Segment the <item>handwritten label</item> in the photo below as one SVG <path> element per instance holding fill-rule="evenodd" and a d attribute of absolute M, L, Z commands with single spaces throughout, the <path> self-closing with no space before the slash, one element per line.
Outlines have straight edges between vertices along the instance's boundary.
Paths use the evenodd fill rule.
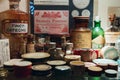
<path fill-rule="evenodd" d="M 6 23 L 5 27 L 5 31 L 8 33 L 27 33 L 28 31 L 28 24 L 24 23 Z"/>

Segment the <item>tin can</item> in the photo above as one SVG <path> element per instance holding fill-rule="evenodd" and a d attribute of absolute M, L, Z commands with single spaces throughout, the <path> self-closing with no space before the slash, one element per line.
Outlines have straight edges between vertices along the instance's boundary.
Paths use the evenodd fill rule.
<path fill-rule="evenodd" d="M 70 80 L 71 79 L 71 75 L 72 71 L 71 72 L 71 67 L 66 65 L 62 65 L 64 66 L 56 66 L 55 69 L 55 76 L 56 80 Z"/>
<path fill-rule="evenodd" d="M 81 61 L 85 61 L 86 62 L 94 60 L 92 59 L 97 59 L 99 56 L 99 51 L 97 50 L 92 49 L 88 48 L 82 48 L 80 49 L 74 49 L 73 52 L 74 55 L 80 55 L 81 57 Z"/>
<path fill-rule="evenodd" d="M 16 62 L 14 65 L 14 75 L 17 77 L 22 78 L 27 77 L 31 75 L 31 71 L 32 63 L 28 61 L 19 61 L 21 62 Z"/>
<path fill-rule="evenodd" d="M 72 75 L 75 76 L 83 76 L 85 72 L 85 65 L 83 61 L 71 61 L 70 64 L 72 71 Z"/>
<path fill-rule="evenodd" d="M 41 65 L 33 65 L 32 68 L 32 75 L 37 76 L 46 76 L 52 74 L 52 67 L 49 65 L 43 64 L 39 64 Z"/>

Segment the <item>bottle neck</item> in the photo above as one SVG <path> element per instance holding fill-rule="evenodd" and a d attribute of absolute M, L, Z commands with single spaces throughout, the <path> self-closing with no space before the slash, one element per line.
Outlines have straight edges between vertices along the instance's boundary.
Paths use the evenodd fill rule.
<path fill-rule="evenodd" d="M 94 21 L 94 27 L 101 27 L 101 21 L 97 22 L 98 21 Z"/>
<path fill-rule="evenodd" d="M 10 1 L 9 4 L 10 9 L 15 10 L 19 10 L 19 1 L 14 2 L 16 1 Z"/>

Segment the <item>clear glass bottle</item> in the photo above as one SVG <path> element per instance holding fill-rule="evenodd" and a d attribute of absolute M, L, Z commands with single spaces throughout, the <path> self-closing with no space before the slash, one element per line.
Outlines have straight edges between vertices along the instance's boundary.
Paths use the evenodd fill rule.
<path fill-rule="evenodd" d="M 21 50 L 19 50 L 20 44 L 21 39 L 22 41 L 23 36 L 27 34 L 29 30 L 28 27 L 29 29 L 28 24 L 29 20 L 28 13 L 25 12 L 20 10 L 19 8 L 19 4 L 20 0 L 9 0 L 9 5 L 10 9 L 2 12 L 0 14 L 0 24 L 1 22 L 0 30 L 2 30 L 1 33 L 3 33 L 5 36 L 6 37 L 9 39 L 10 43 L 10 50 L 11 58 L 18 58 L 19 51 Z"/>
<path fill-rule="evenodd" d="M 95 20 L 94 21 L 94 27 L 92 29 L 92 48 L 95 49 L 101 49 L 104 45 L 105 44 L 104 31 L 101 26 L 101 22 L 99 16 L 96 16 Z"/>

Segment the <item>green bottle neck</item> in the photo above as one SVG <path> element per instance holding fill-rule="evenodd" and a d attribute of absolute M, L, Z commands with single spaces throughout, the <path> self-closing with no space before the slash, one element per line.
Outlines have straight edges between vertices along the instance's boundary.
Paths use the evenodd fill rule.
<path fill-rule="evenodd" d="M 101 21 L 96 22 L 98 21 L 94 21 L 94 27 L 101 27 Z"/>

